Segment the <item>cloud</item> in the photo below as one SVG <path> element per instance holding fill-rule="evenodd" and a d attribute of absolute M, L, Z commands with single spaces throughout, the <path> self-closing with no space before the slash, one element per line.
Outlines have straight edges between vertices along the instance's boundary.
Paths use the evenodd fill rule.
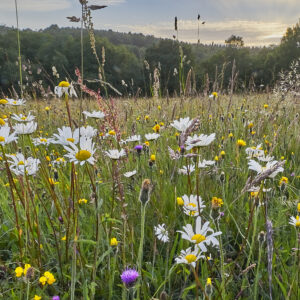
<path fill-rule="evenodd" d="M 127 2 L 125 1 L 127 0 L 102 0 L 101 2 L 101 6 L 102 4 L 107 5 L 117 5 L 123 3 Z"/>
<path fill-rule="evenodd" d="M 54 11 L 66 9 L 71 7 L 71 4 L 69 0 L 21 0 L 23 1 L 18 1 L 18 7 L 19 11 L 39 12 Z M 15 6 L 14 1 L 10 0 L 12 1 L 1 0 L 1 10 L 4 11 L 13 11 L 15 10 Z"/>
<path fill-rule="evenodd" d="M 200 24 L 200 39 L 202 43 L 210 43 L 212 42 L 220 44 L 224 44 L 224 41 L 232 34 L 238 35 L 244 37 L 245 45 L 250 46 L 254 46 L 267 45 L 279 43 L 281 38 L 285 32 L 287 27 L 294 25 L 278 22 L 268 22 L 244 20 L 223 20 L 225 21 L 208 22 L 204 25 Z M 160 23 L 145 25 L 123 25 L 115 26 L 117 25 L 110 26 L 119 31 L 127 31 L 138 32 L 159 37 L 168 38 L 172 38 L 174 31 L 174 26 L 173 22 L 160 22 Z M 178 20 L 179 40 L 190 42 L 197 42 L 197 38 L 198 24 L 196 20 Z M 104 27 L 109 28 L 108 24 Z"/>

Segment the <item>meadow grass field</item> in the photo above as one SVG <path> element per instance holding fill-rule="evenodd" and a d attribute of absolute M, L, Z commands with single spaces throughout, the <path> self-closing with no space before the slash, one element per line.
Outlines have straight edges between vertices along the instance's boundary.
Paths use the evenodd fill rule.
<path fill-rule="evenodd" d="M 300 220 L 300 172 L 299 99 L 291 97 L 279 100 L 274 94 L 218 95 L 188 98 L 112 99 L 93 98 L 74 100 L 66 96 L 48 101 L 32 100 L 26 102 L 4 99 L 0 100 L 0 144 L 1 148 L 0 175 L 0 299 L 239 299 L 300 299 Z"/>

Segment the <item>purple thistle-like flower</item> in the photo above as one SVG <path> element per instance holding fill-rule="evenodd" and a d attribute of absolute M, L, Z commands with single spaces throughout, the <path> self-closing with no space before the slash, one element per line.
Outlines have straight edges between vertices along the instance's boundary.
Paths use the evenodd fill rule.
<path fill-rule="evenodd" d="M 135 282 L 139 275 L 139 273 L 134 269 L 127 269 L 122 272 L 121 277 L 122 282 L 128 287 L 132 286 Z"/>
<path fill-rule="evenodd" d="M 53 295 L 52 300 L 60 300 L 60 297 L 58 296 L 54 296 Z"/>
<path fill-rule="evenodd" d="M 135 151 L 136 149 L 138 153 L 142 153 L 141 152 L 143 148 L 143 146 L 141 145 L 137 145 L 134 147 Z"/>

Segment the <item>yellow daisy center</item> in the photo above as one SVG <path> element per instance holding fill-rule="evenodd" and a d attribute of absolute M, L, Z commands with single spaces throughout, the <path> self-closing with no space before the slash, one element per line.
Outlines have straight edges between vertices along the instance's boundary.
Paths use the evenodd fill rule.
<path fill-rule="evenodd" d="M 80 151 L 76 153 L 75 158 L 80 161 L 83 161 L 89 159 L 91 157 L 91 153 L 89 151 L 85 150 L 80 150 Z"/>
<path fill-rule="evenodd" d="M 67 138 L 67 141 L 74 143 L 75 139 L 74 141 L 74 138 Z"/>
<path fill-rule="evenodd" d="M 192 203 L 189 203 L 188 206 L 190 206 L 194 208 L 196 208 L 196 204 Z"/>
<path fill-rule="evenodd" d="M 0 142 L 5 142 L 5 138 L 2 136 L 0 136 Z"/>
<path fill-rule="evenodd" d="M 295 225 L 296 227 L 300 227 L 300 220 L 298 214 L 296 217 L 296 221 Z"/>
<path fill-rule="evenodd" d="M 21 117 L 22 120 L 26 120 L 28 118 L 24 116 L 25 117 Z"/>
<path fill-rule="evenodd" d="M 193 254 L 189 254 L 185 256 L 185 258 L 189 264 L 190 263 L 195 262 L 197 259 L 197 257 Z"/>
<path fill-rule="evenodd" d="M 196 244 L 200 244 L 199 243 L 204 241 L 205 240 L 206 240 L 205 236 L 204 236 L 200 234 L 195 234 L 191 239 L 191 240 L 196 242 Z"/>
<path fill-rule="evenodd" d="M 19 161 L 18 164 L 19 165 L 24 165 L 24 162 L 23 161 Z"/>

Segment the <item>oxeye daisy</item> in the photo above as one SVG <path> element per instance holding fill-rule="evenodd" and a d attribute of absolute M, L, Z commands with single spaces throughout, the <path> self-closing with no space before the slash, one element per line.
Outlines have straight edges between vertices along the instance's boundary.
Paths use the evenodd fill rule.
<path fill-rule="evenodd" d="M 77 144 L 79 140 L 79 135 L 76 131 L 76 134 L 73 133 L 71 128 L 63 126 L 62 128 L 58 128 L 58 134 L 53 134 L 53 138 L 51 140 L 52 143 L 55 144 L 65 145 L 69 145 L 70 143 Z"/>
<path fill-rule="evenodd" d="M 61 97 L 65 94 L 72 96 L 78 97 L 77 96 L 77 94 L 72 84 L 71 84 L 66 81 L 61 81 L 58 86 L 57 85 L 54 89 L 54 93 L 59 97 Z"/>
<path fill-rule="evenodd" d="M 178 169 L 178 173 L 180 174 L 187 175 L 193 173 L 195 170 L 195 165 L 191 164 L 193 165 L 183 166 L 182 168 Z"/>
<path fill-rule="evenodd" d="M 10 127 L 6 126 L 2 126 L 4 127 L 0 127 L 0 145 L 5 145 L 17 140 L 19 138 L 16 136 L 16 132 L 12 132 L 14 133 L 10 134 Z"/>
<path fill-rule="evenodd" d="M 5 99 L 9 102 L 7 104 L 14 106 L 21 106 L 25 104 L 26 102 L 26 100 L 22 99 L 15 100 L 13 99 Z"/>
<path fill-rule="evenodd" d="M 126 153 L 124 149 L 121 149 L 120 151 L 116 149 L 112 149 L 114 150 L 109 150 L 104 152 L 108 157 L 114 160 L 117 160 L 127 155 L 126 154 Z"/>
<path fill-rule="evenodd" d="M 211 166 L 215 164 L 215 161 L 207 160 L 200 161 L 199 159 L 198 167 L 201 168 L 205 168 L 209 166 Z"/>
<path fill-rule="evenodd" d="M 192 248 L 189 248 L 185 250 L 181 250 L 180 254 L 176 259 L 175 257 L 175 262 L 178 264 L 183 264 L 181 263 L 192 265 L 195 269 L 196 263 L 200 258 L 203 258 L 204 260 L 205 256 L 201 254 L 203 253 L 197 248 L 196 247 L 193 251 Z"/>
<path fill-rule="evenodd" d="M 207 250 L 206 246 L 211 245 L 214 247 L 219 246 L 219 242 L 216 238 L 216 236 L 218 236 L 222 234 L 221 230 L 215 233 L 213 229 L 209 227 L 209 221 L 205 222 L 202 227 L 202 221 L 200 216 L 198 216 L 196 220 L 195 232 L 191 224 L 187 224 L 186 226 L 183 226 L 183 231 L 177 231 L 182 234 L 182 238 L 187 240 L 194 244 L 198 248 L 203 252 L 207 252 Z"/>
<path fill-rule="evenodd" d="M 253 160 L 250 160 L 248 163 L 249 169 L 255 171 L 259 174 L 263 174 L 262 173 L 267 171 L 271 169 L 278 163 L 275 159 L 275 161 L 269 161 L 264 168 L 263 166 L 262 166 L 257 162 Z M 267 177 L 274 178 L 279 172 L 283 172 L 285 170 L 281 167 L 279 167 Z"/>
<path fill-rule="evenodd" d="M 160 134 L 156 133 L 147 133 L 149 134 L 145 134 L 145 137 L 147 141 L 155 140 L 159 138 L 160 136 Z"/>
<path fill-rule="evenodd" d="M 161 241 L 166 243 L 167 242 L 169 241 L 169 238 L 167 229 L 164 227 L 167 225 L 163 224 L 159 224 L 158 226 L 154 226 L 155 236 L 156 234 L 157 239 Z"/>
<path fill-rule="evenodd" d="M 83 111 L 82 113 L 87 117 L 92 118 L 101 119 L 105 117 L 105 114 L 101 111 L 92 111 L 94 112 Z"/>
<path fill-rule="evenodd" d="M 30 134 L 36 131 L 37 127 L 37 123 L 32 121 L 31 122 L 23 123 L 19 123 L 14 126 L 13 127 L 16 133 L 19 134 Z"/>
<path fill-rule="evenodd" d="M 181 132 L 185 132 L 190 126 L 192 123 L 194 121 L 189 119 L 191 118 L 187 117 L 185 118 L 181 118 L 178 120 L 174 120 L 170 125 L 176 129 Z"/>
<path fill-rule="evenodd" d="M 82 137 L 80 140 L 79 146 L 76 145 L 72 143 L 69 143 L 69 145 L 64 147 L 68 152 L 69 153 L 64 156 L 68 158 L 70 162 L 74 162 L 76 164 L 80 163 L 78 164 L 82 165 L 86 163 L 87 162 L 92 165 L 94 165 L 95 161 L 94 157 L 93 156 L 95 153 L 95 148 L 94 144 L 90 138 L 86 138 Z"/>
<path fill-rule="evenodd" d="M 128 138 L 127 138 L 125 142 L 139 142 L 141 140 L 141 136 L 139 135 L 135 135 L 133 136 L 132 136 Z"/>
<path fill-rule="evenodd" d="M 198 197 L 198 201 L 197 200 L 197 195 L 192 195 L 188 196 L 186 195 L 182 195 L 184 196 L 180 197 L 183 201 L 183 211 L 186 215 L 196 217 L 200 214 L 199 213 L 198 203 L 199 200 L 200 210 L 201 213 L 203 209 L 205 207 L 206 207 L 203 202 L 201 197 L 199 195 Z"/>
<path fill-rule="evenodd" d="M 207 146 L 212 143 L 215 139 L 215 133 L 214 133 L 210 135 L 205 135 L 203 134 L 199 135 L 199 136 L 195 134 L 195 135 L 191 137 L 191 136 L 188 137 L 185 143 L 186 144 L 186 148 L 187 150 L 191 150 L 192 148 L 197 147 Z"/>
<path fill-rule="evenodd" d="M 129 178 L 135 175 L 137 172 L 136 170 L 132 170 L 134 171 L 130 171 L 123 174 L 125 177 Z"/>
<path fill-rule="evenodd" d="M 13 114 L 12 113 L 11 118 L 17 121 L 18 122 L 29 122 L 34 121 L 35 117 L 36 116 L 31 115 L 31 112 L 29 112 L 29 114 L 27 116 L 22 114 L 16 115 L 18 114 Z"/>
<path fill-rule="evenodd" d="M 300 227 L 300 219 L 298 214 L 296 217 L 296 218 L 292 216 L 290 218 L 289 224 L 294 226 L 298 228 Z"/>
<path fill-rule="evenodd" d="M 87 127 L 81 126 L 83 127 L 77 128 L 74 131 L 74 138 L 78 138 L 76 139 L 78 140 L 83 137 L 84 138 L 92 138 L 96 136 L 97 134 L 97 129 L 91 126 L 85 126 Z"/>
<path fill-rule="evenodd" d="M 25 174 L 30 175 L 34 175 L 38 172 L 39 168 L 40 160 L 35 158 L 29 157 L 27 158 L 26 159 L 22 153 L 18 153 L 15 155 L 8 155 L 6 156 L 12 160 L 8 160 L 8 161 L 10 165 L 10 170 L 15 174 L 18 176 L 24 176 Z"/>

